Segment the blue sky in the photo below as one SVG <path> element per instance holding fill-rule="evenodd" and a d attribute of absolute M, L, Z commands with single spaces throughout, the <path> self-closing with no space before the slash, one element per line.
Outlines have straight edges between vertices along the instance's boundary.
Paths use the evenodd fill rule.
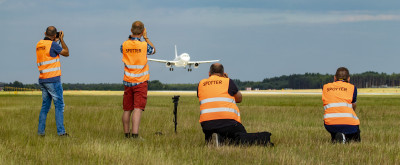
<path fill-rule="evenodd" d="M 122 83 L 123 65 L 119 48 L 130 33 L 130 27 L 133 21 L 140 20 L 145 23 L 149 37 L 157 49 L 157 53 L 150 58 L 172 59 L 174 55 L 174 44 L 178 46 L 178 53 L 188 52 L 193 60 L 201 60 L 220 59 L 230 77 L 236 79 L 258 81 L 268 77 L 309 72 L 316 73 L 332 73 L 340 66 L 348 67 L 351 73 L 359 73 L 369 71 L 392 73 L 399 73 L 400 49 L 399 43 L 400 37 L 400 1 L 396 0 L 377 1 L 367 0 L 339 0 L 333 1 L 311 0 L 225 0 L 217 1 L 173 0 L 169 1 L 155 0 L 150 2 L 121 0 L 107 1 L 92 0 L 86 1 L 71 0 L 67 1 L 32 0 L 0 0 L 0 82 L 12 82 L 16 80 L 25 83 L 37 83 L 38 75 L 35 52 L 36 43 L 42 38 L 46 27 L 52 25 L 65 32 L 65 40 L 70 50 L 70 58 L 61 57 L 62 69 L 62 83 Z M 159 80 L 164 83 L 195 83 L 208 76 L 209 64 L 204 64 L 190 73 L 181 68 L 175 68 L 175 72 L 170 72 L 163 64 L 150 62 L 150 80 Z"/>

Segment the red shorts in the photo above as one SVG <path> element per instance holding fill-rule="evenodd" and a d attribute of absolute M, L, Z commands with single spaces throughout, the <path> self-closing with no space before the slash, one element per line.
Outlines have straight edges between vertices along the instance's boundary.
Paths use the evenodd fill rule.
<path fill-rule="evenodd" d="M 147 97 L 148 85 L 147 81 L 138 85 L 130 87 L 124 86 L 125 90 L 124 89 L 123 103 L 123 107 L 124 111 L 131 111 L 135 109 L 136 108 L 141 109 L 144 111 L 147 101 Z"/>

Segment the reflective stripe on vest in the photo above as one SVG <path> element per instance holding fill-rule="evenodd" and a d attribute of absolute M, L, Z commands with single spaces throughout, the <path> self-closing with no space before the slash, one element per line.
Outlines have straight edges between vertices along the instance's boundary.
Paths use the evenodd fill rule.
<path fill-rule="evenodd" d="M 124 71 L 126 72 L 124 72 L 126 76 L 133 77 L 140 77 L 146 75 L 150 74 L 149 73 L 148 71 L 142 72 L 144 73 L 136 74 L 131 73 Z"/>
<path fill-rule="evenodd" d="M 344 103 L 331 103 L 324 106 L 324 108 L 325 110 L 329 108 L 336 107 L 347 107 L 352 108 L 352 104 Z"/>
<path fill-rule="evenodd" d="M 59 60 L 58 58 L 53 60 L 47 61 L 46 61 L 38 63 L 37 64 L 38 67 L 44 65 L 55 63 L 60 61 Z"/>
<path fill-rule="evenodd" d="M 359 119 L 358 117 L 353 115 L 354 114 L 348 113 L 328 113 L 330 114 L 325 114 L 324 117 L 324 119 L 328 118 L 341 117 L 349 117 L 353 118 L 357 120 L 359 120 Z"/>
<path fill-rule="evenodd" d="M 56 67 L 56 68 L 45 69 L 43 70 L 39 70 L 39 73 L 45 73 L 54 71 L 61 70 L 61 68 L 60 67 Z"/>
<path fill-rule="evenodd" d="M 142 69 L 148 64 L 144 65 L 128 65 L 124 63 L 126 65 L 124 66 L 130 69 Z"/>
<path fill-rule="evenodd" d="M 203 114 L 207 113 L 220 112 L 230 112 L 234 113 L 238 116 L 240 116 L 240 113 L 234 109 L 230 108 L 213 108 L 209 109 L 204 109 L 200 111 L 200 115 Z"/>
<path fill-rule="evenodd" d="M 234 99 L 233 99 L 221 97 L 217 97 L 215 98 L 211 98 L 205 99 L 201 101 L 200 100 L 200 104 L 203 104 L 211 102 L 221 101 L 233 103 L 237 104 L 236 103 Z"/>

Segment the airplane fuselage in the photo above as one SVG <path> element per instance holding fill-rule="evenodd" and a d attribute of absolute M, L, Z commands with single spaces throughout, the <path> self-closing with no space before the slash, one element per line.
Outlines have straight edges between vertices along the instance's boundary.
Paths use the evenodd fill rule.
<path fill-rule="evenodd" d="M 199 67 L 199 64 L 203 63 L 207 63 L 216 62 L 220 60 L 199 61 L 190 61 L 190 57 L 188 53 L 183 53 L 178 56 L 177 53 L 177 49 L 175 44 L 175 59 L 172 61 L 165 60 L 155 59 L 148 58 L 149 61 L 153 61 L 163 63 L 168 67 L 170 71 L 173 71 L 175 69 L 172 67 L 183 67 L 186 69 L 187 65 L 188 67 L 188 71 L 191 72 L 192 70 L 192 66 L 195 68 Z"/>
<path fill-rule="evenodd" d="M 189 54 L 186 53 L 182 53 L 182 54 L 178 56 L 173 60 L 178 62 L 175 63 L 176 68 L 177 67 L 185 67 L 187 66 L 189 61 L 190 61 L 190 57 Z"/>

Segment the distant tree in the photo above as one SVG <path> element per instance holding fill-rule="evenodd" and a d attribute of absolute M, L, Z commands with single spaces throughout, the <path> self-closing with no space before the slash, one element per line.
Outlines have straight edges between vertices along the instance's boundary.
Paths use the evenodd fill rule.
<path fill-rule="evenodd" d="M 14 81 L 14 82 L 9 84 L 9 86 L 13 87 L 17 87 L 20 88 L 24 87 L 24 84 L 23 83 L 18 81 Z"/>

